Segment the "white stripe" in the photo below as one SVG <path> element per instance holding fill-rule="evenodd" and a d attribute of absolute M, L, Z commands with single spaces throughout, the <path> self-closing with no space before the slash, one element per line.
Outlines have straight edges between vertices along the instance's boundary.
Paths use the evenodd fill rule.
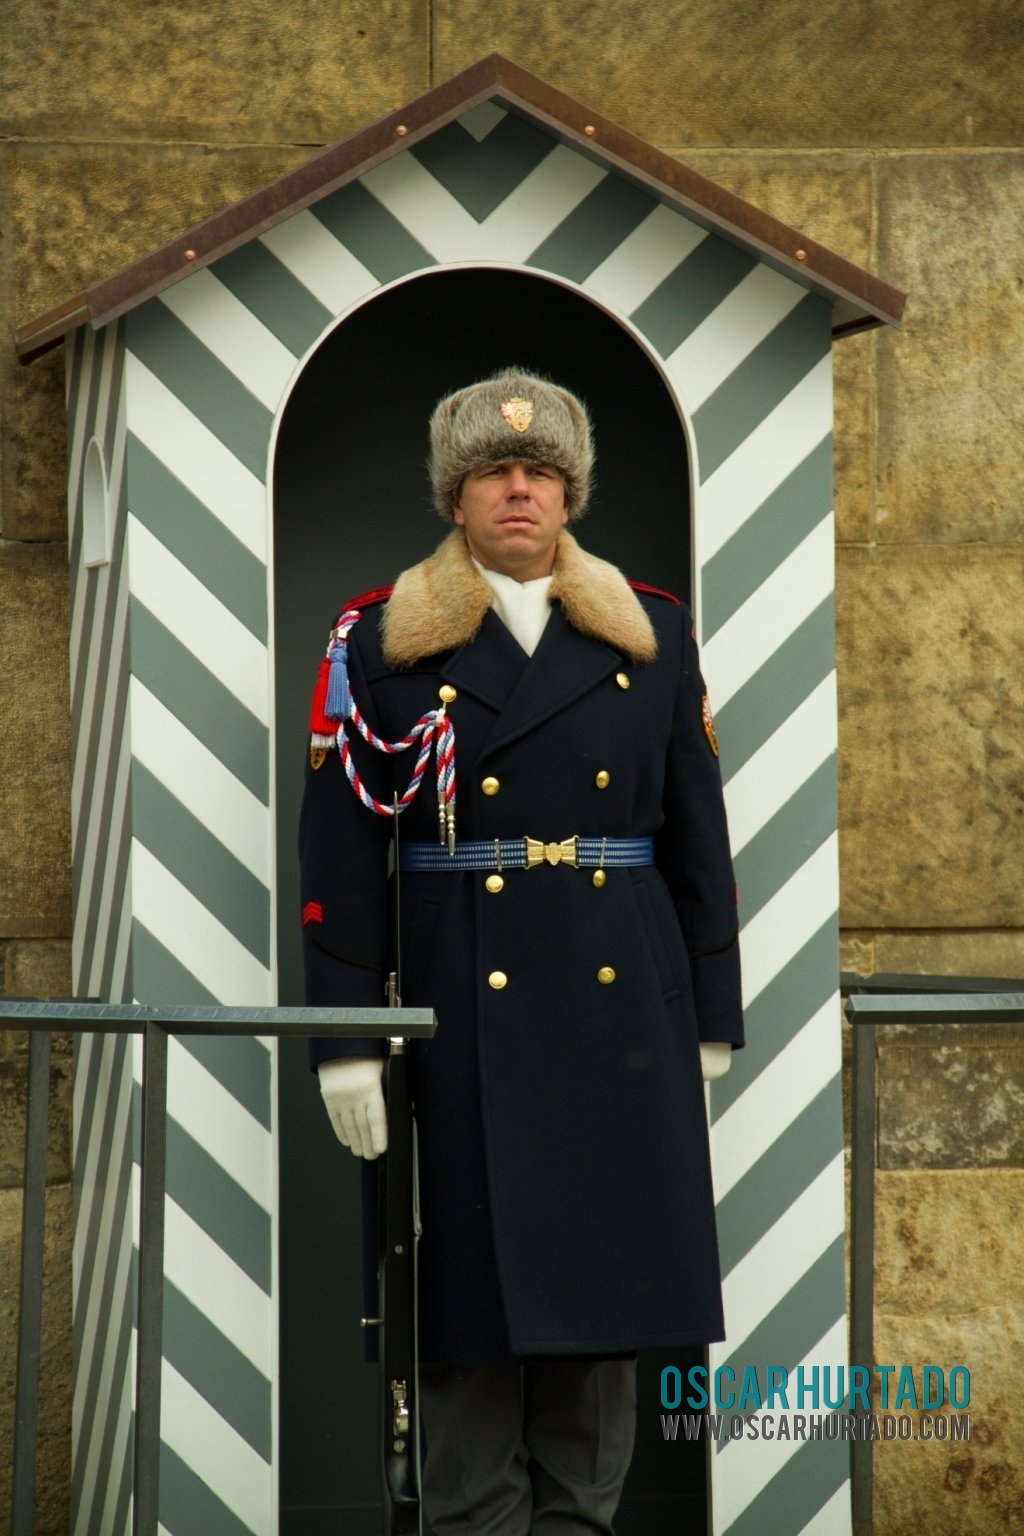
<path fill-rule="evenodd" d="M 127 536 L 131 592 L 263 725 L 269 722 L 268 650 L 129 510 Z"/>
<path fill-rule="evenodd" d="M 102 885 L 97 896 L 90 897 L 98 901 L 97 918 L 88 981 L 88 996 L 101 996 L 103 962 L 111 944 L 116 941 L 116 925 L 120 916 L 117 859 L 120 839 L 128 813 L 128 798 L 130 790 L 130 719 L 127 711 L 116 763 L 106 769 L 115 775 L 114 790 L 109 823 L 105 831 L 108 841 L 103 862 Z M 85 913 L 83 909 L 79 926 L 84 926 Z"/>
<path fill-rule="evenodd" d="M 82 1118 L 84 1108 L 87 1077 L 92 1057 L 104 1038 L 101 1034 L 82 1032 L 76 1039 L 74 1053 L 74 1066 L 72 1090 L 72 1163 L 77 1167 Z M 82 1194 L 84 1198 L 85 1190 L 83 1186 Z"/>
<path fill-rule="evenodd" d="M 188 281 L 174 285 L 160 294 L 159 299 L 224 366 L 270 411 L 275 411 L 295 370 L 295 357 L 255 314 L 207 268 L 192 274 Z"/>
<path fill-rule="evenodd" d="M 266 807 L 134 676 L 130 687 L 133 755 L 253 874 L 270 888 L 271 880 L 270 816 Z"/>
<path fill-rule="evenodd" d="M 220 1002 L 241 1006 L 271 1005 L 270 972 L 135 838 L 132 847 L 132 876 L 135 918 Z"/>
<path fill-rule="evenodd" d="M 110 1002 L 130 1002 L 130 990 L 128 984 L 128 969 L 131 956 L 131 943 L 133 912 L 133 893 L 131 873 L 131 862 L 130 857 L 122 900 L 116 947 L 110 987 Z"/>
<path fill-rule="evenodd" d="M 225 1171 L 263 1210 L 272 1211 L 274 1166 L 272 1137 L 260 1124 L 200 1063 L 180 1042 L 174 1041 L 168 1055 L 168 1113 Z"/>
<path fill-rule="evenodd" d="M 266 1378 L 271 1378 L 273 1355 L 272 1350 L 273 1302 L 169 1196 L 165 1210 L 165 1276 Z"/>
<path fill-rule="evenodd" d="M 97 898 L 97 882 L 109 885 L 114 877 L 118 833 L 124 811 L 124 787 L 112 806 L 109 821 L 104 818 L 104 795 L 112 777 L 117 777 L 127 721 L 123 723 L 121 732 L 115 735 L 119 661 L 127 666 L 126 645 L 128 601 L 126 580 L 121 580 L 115 593 L 107 589 L 107 601 L 115 604 L 109 651 L 100 658 L 104 669 L 102 685 L 97 678 L 94 693 L 83 700 L 83 732 L 75 755 L 72 784 L 73 825 L 76 856 L 81 847 L 81 875 L 76 907 L 72 949 L 74 974 L 86 981 L 86 994 L 94 996 L 92 975 L 98 953 L 102 954 L 107 929 L 97 922 L 91 954 L 84 953 L 87 924 Z M 88 823 L 84 819 L 85 773 L 90 772 L 91 799 Z M 103 613 L 99 614 L 91 636 L 96 647 L 102 645 Z M 90 734 L 98 728 L 97 754 L 91 762 L 86 746 Z"/>
<path fill-rule="evenodd" d="M 806 1442 L 775 1438 L 754 1440 L 745 1436 L 729 1442 L 719 1454 L 713 1456 L 715 1494 L 714 1505 L 716 1531 L 726 1531 Z M 819 1536 L 846 1536 L 850 1528 L 849 1485 L 844 1485 L 822 1510 L 798 1533 L 796 1526 L 792 1526 L 792 1536 L 807 1536 L 808 1532 L 817 1531 Z M 808 1371 L 815 1364 L 827 1364 L 833 1369 L 846 1360 L 845 1319 L 840 1319 L 790 1372 L 789 1381 L 792 1393 L 798 1367 Z M 794 1411 L 776 1406 L 764 1412 L 771 1414 L 776 1435 L 781 1418 L 792 1421 Z M 815 1455 L 815 1447 L 806 1450 L 808 1456 Z"/>
<path fill-rule="evenodd" d="M 726 297 L 667 359 L 667 371 L 690 412 L 695 411 L 806 296 L 806 289 L 765 265 L 757 265 Z"/>
<path fill-rule="evenodd" d="M 123 1377 L 115 1378 L 114 1373 L 119 1338 L 114 1329 L 129 1291 L 132 1255 L 131 1230 L 133 1224 L 132 1201 L 135 1190 L 135 1176 L 133 1171 L 132 1188 L 122 1226 L 116 1235 L 117 1247 L 112 1249 L 109 1232 L 104 1234 L 98 1252 L 105 1254 L 109 1263 L 116 1261 L 115 1276 L 108 1315 L 100 1317 L 91 1295 L 78 1374 L 83 1389 L 74 1393 L 72 1431 L 77 1458 L 85 1458 L 86 1475 L 83 1481 L 80 1509 L 82 1513 L 89 1511 L 96 1497 L 95 1485 L 98 1478 L 109 1479 L 111 1467 L 101 1464 L 102 1443 L 112 1402 L 120 1400 L 123 1416 L 125 1399 L 130 1397 L 133 1374 L 129 1367 Z M 88 1421 L 84 1419 L 88 1386 L 98 1372 L 95 1398 Z M 124 1097 L 131 1098 L 128 1084 Z M 102 1287 L 96 1283 L 93 1291 L 98 1292 Z M 88 1529 L 97 1529 L 92 1522 Z"/>
<path fill-rule="evenodd" d="M 82 339 L 83 356 L 79 373 L 79 384 L 71 435 L 68 445 L 68 479 L 70 511 L 74 506 L 81 484 L 85 451 L 93 429 L 88 410 L 93 369 L 99 365 L 97 350 L 97 335 L 90 325 L 85 325 L 77 333 Z"/>
<path fill-rule="evenodd" d="M 606 175 L 605 170 L 564 146 L 557 146 L 481 224 L 410 154 L 398 155 L 362 176 L 362 183 L 439 262 L 494 260 L 509 264 L 522 263 Z"/>
<path fill-rule="evenodd" d="M 267 491 L 261 481 L 233 455 L 229 449 L 132 353 L 126 354 L 125 382 L 128 430 L 252 553 L 264 563 L 267 559 Z"/>
<path fill-rule="evenodd" d="M 832 515 L 826 515 L 821 521 L 703 646 L 701 663 L 711 696 L 718 711 L 834 590 L 834 532 Z"/>
<path fill-rule="evenodd" d="M 482 142 L 495 127 L 507 116 L 507 112 L 492 101 L 485 101 L 465 112 L 456 121 L 479 142 Z"/>
<path fill-rule="evenodd" d="M 276 1522 L 271 1508 L 271 1467 L 249 1446 L 196 1390 L 165 1358 L 161 1370 L 161 1439 L 184 1463 L 256 1536 L 269 1536 Z"/>
<path fill-rule="evenodd" d="M 852 1525 L 851 1490 L 849 1479 L 840 1486 L 832 1497 L 803 1529 L 799 1536 L 850 1536 Z"/>
<path fill-rule="evenodd" d="M 303 210 L 263 233 L 261 241 L 277 260 L 333 315 L 340 315 L 359 299 L 379 286 L 378 280 L 309 210 Z"/>
<path fill-rule="evenodd" d="M 740 942 L 742 965 L 744 1006 L 749 1007 L 752 1002 L 821 926 L 828 915 L 838 910 L 838 836 L 834 832 L 805 862 L 742 930 Z"/>
<path fill-rule="evenodd" d="M 833 996 L 797 1033 L 711 1128 L 712 1160 L 716 1201 L 721 1201 L 841 1069 L 840 1037 L 836 1025 L 839 1004 Z"/>
<path fill-rule="evenodd" d="M 762 1320 L 782 1301 L 800 1275 L 804 1274 L 843 1231 L 843 1180 L 844 1154 L 841 1150 L 724 1279 L 723 1287 L 728 1353 L 735 1354 Z"/>
<path fill-rule="evenodd" d="M 704 565 L 832 431 L 831 356 L 821 360 L 741 443 L 725 462 L 712 473 L 698 491 L 698 530 L 700 561 Z"/>
<path fill-rule="evenodd" d="M 725 795 L 732 852 L 735 857 L 784 805 L 807 779 L 837 748 L 836 676 L 832 671 L 808 696 L 756 752 L 725 782 Z"/>
<path fill-rule="evenodd" d="M 583 282 L 583 289 L 621 315 L 631 316 L 651 294 L 706 237 L 706 231 L 663 205 L 658 205 Z"/>

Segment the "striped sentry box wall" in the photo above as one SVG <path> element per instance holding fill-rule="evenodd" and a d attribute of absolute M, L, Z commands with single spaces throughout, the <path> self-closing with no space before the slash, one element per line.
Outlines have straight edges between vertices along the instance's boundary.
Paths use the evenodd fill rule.
<path fill-rule="evenodd" d="M 487 100 L 135 309 L 94 337 L 81 329 L 68 345 L 75 731 L 75 974 L 78 993 L 154 1002 L 270 1003 L 275 1000 L 269 490 L 275 427 L 304 362 L 338 321 L 389 285 L 447 266 L 516 266 L 574 288 L 614 315 L 660 367 L 688 433 L 693 474 L 695 603 L 719 732 L 739 876 L 750 1044 L 712 1098 L 729 1340 L 712 1361 L 784 1365 L 845 1360 L 836 931 L 837 885 L 832 597 L 830 303 L 523 115 Z M 161 1519 L 172 1534 L 275 1530 L 273 1052 L 264 1041 L 178 1045 L 171 1064 Z M 137 1180 L 138 1060 L 132 1043 L 82 1044 L 78 1059 L 76 1297 L 75 1533 L 127 1531 L 130 1507 L 133 1188 Z M 848 1532 L 847 1465 L 828 1445 L 759 1447 L 737 1440 L 714 1459 L 715 1532 Z"/>

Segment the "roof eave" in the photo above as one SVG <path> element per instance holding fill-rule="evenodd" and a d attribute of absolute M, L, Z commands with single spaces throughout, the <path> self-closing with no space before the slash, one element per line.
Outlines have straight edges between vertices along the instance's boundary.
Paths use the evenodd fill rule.
<path fill-rule="evenodd" d="M 15 349 L 23 364 L 56 346 L 68 332 L 87 322 L 98 329 L 401 152 L 483 101 L 497 99 L 543 123 L 556 137 L 686 211 L 696 221 L 736 241 L 833 303 L 835 337 L 880 325 L 900 326 L 906 295 L 744 201 L 496 52 L 274 181 L 15 331 Z"/>

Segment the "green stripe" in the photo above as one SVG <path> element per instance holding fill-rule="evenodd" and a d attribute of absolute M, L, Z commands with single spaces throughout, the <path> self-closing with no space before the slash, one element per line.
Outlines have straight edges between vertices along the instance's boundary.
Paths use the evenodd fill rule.
<path fill-rule="evenodd" d="M 101 1313 L 98 1330 L 102 1348 L 94 1364 L 94 1373 L 89 1383 L 81 1422 L 91 1430 L 95 1427 L 99 1382 L 104 1357 L 113 1349 L 113 1366 L 109 1373 L 110 1391 L 100 1441 L 92 1456 L 87 1458 L 84 1449 L 75 1457 L 70 1506 L 77 1512 L 82 1502 L 82 1485 L 89 1465 L 97 1466 L 92 1498 L 84 1528 L 89 1533 L 101 1531 L 100 1517 L 106 1498 L 109 1479 L 117 1472 L 112 1464 L 117 1429 L 131 1361 L 132 1311 L 134 1268 L 131 1268 L 129 1281 L 121 1295 L 118 1315 L 115 1319 L 107 1312 Z M 124 1530 L 124 1526 L 114 1525 L 109 1530 Z M 76 1519 L 71 1529 L 77 1529 L 80 1522 Z"/>
<path fill-rule="evenodd" d="M 831 310 L 826 300 L 809 293 L 742 362 L 694 413 L 693 426 L 698 446 L 702 482 L 706 481 L 828 353 L 831 347 Z"/>
<path fill-rule="evenodd" d="M 270 966 L 270 893 L 264 884 L 248 869 L 138 760 L 132 759 L 132 822 L 134 835 L 257 960 Z"/>
<path fill-rule="evenodd" d="M 838 1075 L 821 1090 L 718 1203 L 716 1214 L 722 1275 L 726 1277 L 797 1200 L 842 1149 L 841 1081 Z"/>
<path fill-rule="evenodd" d="M 159 300 L 153 300 L 127 316 L 127 343 L 130 350 L 261 482 L 265 481 L 269 440 L 273 422 L 272 414 L 202 342 Z"/>
<path fill-rule="evenodd" d="M 105 1192 L 112 1186 L 116 1187 L 113 1232 L 120 1232 L 116 1217 L 123 1219 L 127 1201 L 131 1167 L 128 1138 L 118 1148 L 112 1143 L 129 1036 L 121 1034 L 92 1036 L 95 1043 L 90 1062 L 79 1142 L 83 1168 L 87 1149 L 96 1146 L 93 1199 L 81 1250 L 88 1256 L 87 1267 L 80 1280 L 79 1301 L 74 1313 L 72 1333 L 72 1356 L 76 1369 L 80 1358 L 88 1301 L 98 1286 L 106 1300 L 98 1315 L 106 1317 L 116 1261 L 115 1251 L 101 1248 L 98 1238 Z M 97 1101 L 104 1052 L 110 1052 L 111 1072 L 106 1098 L 101 1107 Z M 98 1108 L 104 1117 L 98 1125 L 95 1117 Z M 80 1213 L 76 1209 L 76 1232 Z"/>
<path fill-rule="evenodd" d="M 272 1126 L 270 1059 L 266 1048 L 256 1037 L 191 1034 L 178 1037 L 179 1044 L 210 1073 L 222 1087 L 269 1132 Z M 218 1000 L 136 919 L 133 924 L 133 950 L 138 981 L 134 995 L 147 1004 L 171 1002 L 183 1004 L 216 1005 Z"/>
<path fill-rule="evenodd" d="M 260 241 L 250 241 L 217 262 L 212 269 L 216 276 L 295 357 L 302 356 L 335 317 Z"/>
<path fill-rule="evenodd" d="M 662 356 L 670 356 L 758 264 L 756 258 L 738 247 L 709 234 L 654 290 L 632 314 L 631 319 L 648 338 Z"/>
<path fill-rule="evenodd" d="M 163 1440 L 160 1449 L 160 1494 L 159 1517 L 161 1526 L 181 1536 L 220 1536 L 252 1536 L 251 1528 L 238 1518 Z"/>
<path fill-rule="evenodd" d="M 845 1276 L 845 1240 L 842 1232 L 804 1273 L 732 1355 L 724 1363 L 733 1371 L 738 1384 L 746 1365 L 756 1367 L 763 1395 L 766 1383 L 765 1367 L 769 1365 L 785 1367 L 790 1373 L 789 1407 L 796 1411 L 817 1411 L 798 1407 L 795 1396 L 796 1386 L 795 1368 L 843 1317 Z"/>
<path fill-rule="evenodd" d="M 220 1001 L 200 983 L 136 918 L 132 921 L 132 944 L 134 979 L 134 995 L 140 1003 L 152 1006 L 160 1004 L 191 1005 L 216 1004 Z"/>
<path fill-rule="evenodd" d="M 99 579 L 99 572 L 95 569 L 87 570 L 78 565 L 74 568 L 79 574 L 75 584 L 85 583 L 81 633 L 82 639 L 76 680 L 71 699 L 71 717 L 72 739 L 75 745 L 75 757 L 83 749 L 82 734 L 85 700 L 86 679 L 88 671 L 87 658 L 88 647 L 96 620 L 95 614 Z M 95 696 L 90 694 L 90 703 L 95 711 Z"/>
<path fill-rule="evenodd" d="M 741 923 L 746 924 L 769 902 L 789 879 L 837 828 L 837 788 L 835 755 L 830 755 L 746 845 L 733 861 L 739 890 Z"/>
<path fill-rule="evenodd" d="M 132 997 L 130 962 L 122 987 L 122 994 L 120 998 L 113 996 L 113 973 L 119 936 L 119 928 L 121 917 L 121 905 L 116 895 L 107 933 L 103 938 L 104 952 L 101 968 L 99 994 L 101 998 L 113 1001 L 130 1001 Z M 127 800 L 125 813 L 119 828 L 113 889 L 115 893 L 125 892 L 131 848 L 132 832 L 129 795 Z"/>
<path fill-rule="evenodd" d="M 741 688 L 716 713 L 720 743 L 723 781 L 727 783 L 832 672 L 835 662 L 834 601 L 831 593 L 796 629 Z"/>
<path fill-rule="evenodd" d="M 727 1527 L 722 1536 L 796 1536 L 850 1477 L 850 1443 L 846 1440 L 823 1440 L 799 1444 L 791 1457 L 734 1522 Z M 726 1476 L 729 1463 L 722 1463 Z M 741 1448 L 729 1454 L 742 1455 Z"/>
<path fill-rule="evenodd" d="M 382 284 L 392 281 L 411 271 L 435 265 L 435 260 L 391 213 L 359 182 L 353 182 L 312 207 L 310 211 Z"/>
<path fill-rule="evenodd" d="M 265 565 L 133 435 L 129 433 L 127 451 L 130 511 L 256 638 L 266 643 L 268 631 L 267 612 L 267 574 Z"/>
<path fill-rule="evenodd" d="M 744 1049 L 733 1053 L 729 1073 L 711 1084 L 712 1124 L 721 1118 L 780 1052 L 837 992 L 839 972 L 839 935 L 837 914 L 832 913 L 745 1010 L 747 1044 Z"/>
<path fill-rule="evenodd" d="M 265 1460 L 270 1461 L 272 1454 L 272 1389 L 270 1381 L 169 1281 L 164 1280 L 163 1355 L 225 1421 Z"/>
<path fill-rule="evenodd" d="M 215 676 L 136 598 L 130 599 L 133 674 L 265 805 L 269 805 L 269 754 L 267 729 Z"/>
<path fill-rule="evenodd" d="M 556 141 L 547 133 L 512 113 L 508 113 L 481 142 L 456 122 L 444 126 L 409 152 L 461 205 L 478 223 L 487 218 L 556 147 Z"/>
<path fill-rule="evenodd" d="M 629 182 L 615 175 L 607 175 L 542 243 L 527 260 L 527 265 L 556 273 L 582 283 L 658 205 L 655 199 Z"/>
<path fill-rule="evenodd" d="M 110 645 L 104 644 L 101 656 L 112 663 L 111 673 L 102 676 L 102 690 L 94 696 L 87 746 L 78 741 L 76 755 L 79 761 L 85 758 L 79 832 L 73 853 L 72 880 L 77 924 L 82 924 L 81 891 L 89 829 L 99 823 L 90 903 L 85 918 L 83 955 L 88 963 L 96 941 L 104 872 L 112 851 L 113 810 L 120 745 L 127 710 L 129 681 L 126 634 L 121 653 L 112 658 Z M 115 692 L 107 736 L 102 736 L 106 697 L 111 688 Z M 105 773 L 101 778 L 96 768 L 100 749 L 104 741 L 108 747 Z M 107 621 L 115 606 L 111 596 L 104 618 L 104 636 L 106 640 Z"/>
<path fill-rule="evenodd" d="M 832 507 L 832 439 L 828 435 L 758 508 L 704 566 L 702 573 L 704 644 L 709 640 L 760 587 L 767 573 L 773 572 L 829 514 Z"/>
<path fill-rule="evenodd" d="M 272 1240 L 270 1215 L 169 1115 L 167 1122 L 167 1194 L 243 1271 L 268 1296 L 272 1291 Z"/>

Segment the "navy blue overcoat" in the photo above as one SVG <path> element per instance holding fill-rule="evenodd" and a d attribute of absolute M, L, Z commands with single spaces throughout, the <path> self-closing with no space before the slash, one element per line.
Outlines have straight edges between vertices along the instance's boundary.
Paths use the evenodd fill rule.
<path fill-rule="evenodd" d="M 653 836 L 655 865 L 595 872 L 561 865 L 503 871 L 499 890 L 479 871 L 401 874 L 402 1002 L 435 1009 L 440 1025 L 434 1041 L 414 1047 L 414 1083 L 421 1162 L 421 1357 L 470 1363 L 526 1355 L 600 1354 L 715 1340 L 724 1334 L 699 1042 L 742 1042 L 735 896 L 719 770 L 688 610 L 667 595 L 628 589 L 624 580 L 570 541 L 569 571 L 535 654 L 528 657 L 477 590 L 472 639 L 444 645 L 464 631 L 462 585 L 434 573 L 439 612 L 427 631 L 435 648 L 397 666 L 384 653 L 388 600 L 367 602 L 348 643 L 352 695 L 375 732 L 394 742 L 453 688 L 459 839 Z M 388 850 L 392 825 L 357 801 L 334 751 L 308 771 L 300 834 L 308 1002 L 380 1007 L 389 954 Z M 655 657 L 640 661 L 623 646 L 605 600 L 587 601 L 587 568 L 600 566 L 617 580 L 656 641 Z M 383 801 L 406 788 L 415 752 L 387 759 L 354 738 L 355 761 L 367 785 Z M 437 843 L 436 799 L 429 771 L 423 790 L 401 819 L 402 839 Z M 314 1060 L 378 1047 L 315 1042 Z"/>

